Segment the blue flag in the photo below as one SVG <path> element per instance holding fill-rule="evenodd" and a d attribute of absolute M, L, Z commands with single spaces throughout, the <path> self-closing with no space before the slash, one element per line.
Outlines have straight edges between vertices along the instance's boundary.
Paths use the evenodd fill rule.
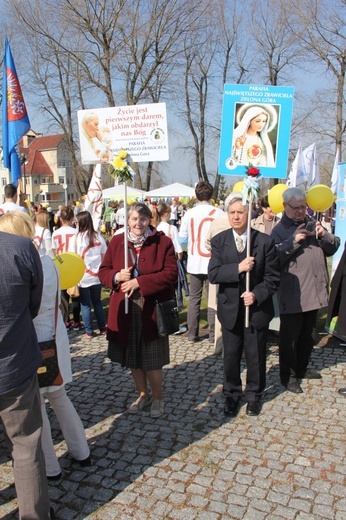
<path fill-rule="evenodd" d="M 30 129 L 30 123 L 21 89 L 9 44 L 6 38 L 5 49 L 2 106 L 3 158 L 4 166 L 10 170 L 11 174 L 11 183 L 17 186 L 18 182 L 22 175 L 18 144 L 23 135 Z"/>

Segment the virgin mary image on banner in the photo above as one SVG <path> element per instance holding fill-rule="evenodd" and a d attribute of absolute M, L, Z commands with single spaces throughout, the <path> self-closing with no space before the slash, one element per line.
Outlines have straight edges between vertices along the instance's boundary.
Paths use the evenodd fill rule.
<path fill-rule="evenodd" d="M 275 167 L 275 159 L 277 135 L 277 131 L 278 113 L 279 105 L 267 105 L 235 104 L 235 127 L 232 137 L 232 152 L 230 162 L 232 161 L 234 166 L 238 165 L 262 167 Z"/>

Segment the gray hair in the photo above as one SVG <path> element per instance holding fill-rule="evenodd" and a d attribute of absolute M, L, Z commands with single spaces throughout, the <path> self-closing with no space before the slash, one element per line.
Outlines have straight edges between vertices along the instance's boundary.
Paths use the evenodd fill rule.
<path fill-rule="evenodd" d="M 227 212 L 230 205 L 234 203 L 234 202 L 241 201 L 242 203 L 243 198 L 242 194 L 238 192 L 231 192 L 227 197 L 225 200 L 225 211 Z"/>
<path fill-rule="evenodd" d="M 283 192 L 283 202 L 288 203 L 291 199 L 295 199 L 297 201 L 306 200 L 306 195 L 305 191 L 301 188 L 297 187 L 291 187 L 293 188 L 289 188 Z"/>
<path fill-rule="evenodd" d="M 98 119 L 99 117 L 97 113 L 93 112 L 89 112 L 85 114 L 84 115 L 82 118 L 82 123 L 89 122 L 91 119 L 96 118 Z"/>
<path fill-rule="evenodd" d="M 139 213 L 140 215 L 145 216 L 150 220 L 152 218 L 152 214 L 150 208 L 143 202 L 135 202 L 129 207 L 128 212 L 128 218 L 131 214 L 131 213 L 135 211 Z"/>

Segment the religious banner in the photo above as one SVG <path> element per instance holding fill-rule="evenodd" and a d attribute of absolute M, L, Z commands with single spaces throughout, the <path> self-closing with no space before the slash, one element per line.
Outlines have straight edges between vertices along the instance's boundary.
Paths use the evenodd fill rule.
<path fill-rule="evenodd" d="M 123 106 L 102 108 L 78 111 L 78 123 L 82 164 L 111 163 L 118 152 L 125 149 L 134 162 L 160 161 L 169 160 L 166 108 L 166 103 L 147 104 Z"/>
<path fill-rule="evenodd" d="M 286 87 L 251 85 L 235 85 L 225 84 L 224 89 L 218 174 L 223 175 L 244 176 L 244 168 L 253 166 L 259 168 L 263 177 L 285 179 L 287 174 L 287 169 L 294 91 L 293 87 Z"/>

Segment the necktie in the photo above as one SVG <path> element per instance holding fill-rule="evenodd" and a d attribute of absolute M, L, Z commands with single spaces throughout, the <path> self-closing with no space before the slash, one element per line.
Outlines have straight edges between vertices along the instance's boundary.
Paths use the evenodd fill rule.
<path fill-rule="evenodd" d="M 243 252 L 244 248 L 244 245 L 243 240 L 241 236 L 237 236 L 236 239 L 236 243 L 237 251 L 239 252 Z"/>

